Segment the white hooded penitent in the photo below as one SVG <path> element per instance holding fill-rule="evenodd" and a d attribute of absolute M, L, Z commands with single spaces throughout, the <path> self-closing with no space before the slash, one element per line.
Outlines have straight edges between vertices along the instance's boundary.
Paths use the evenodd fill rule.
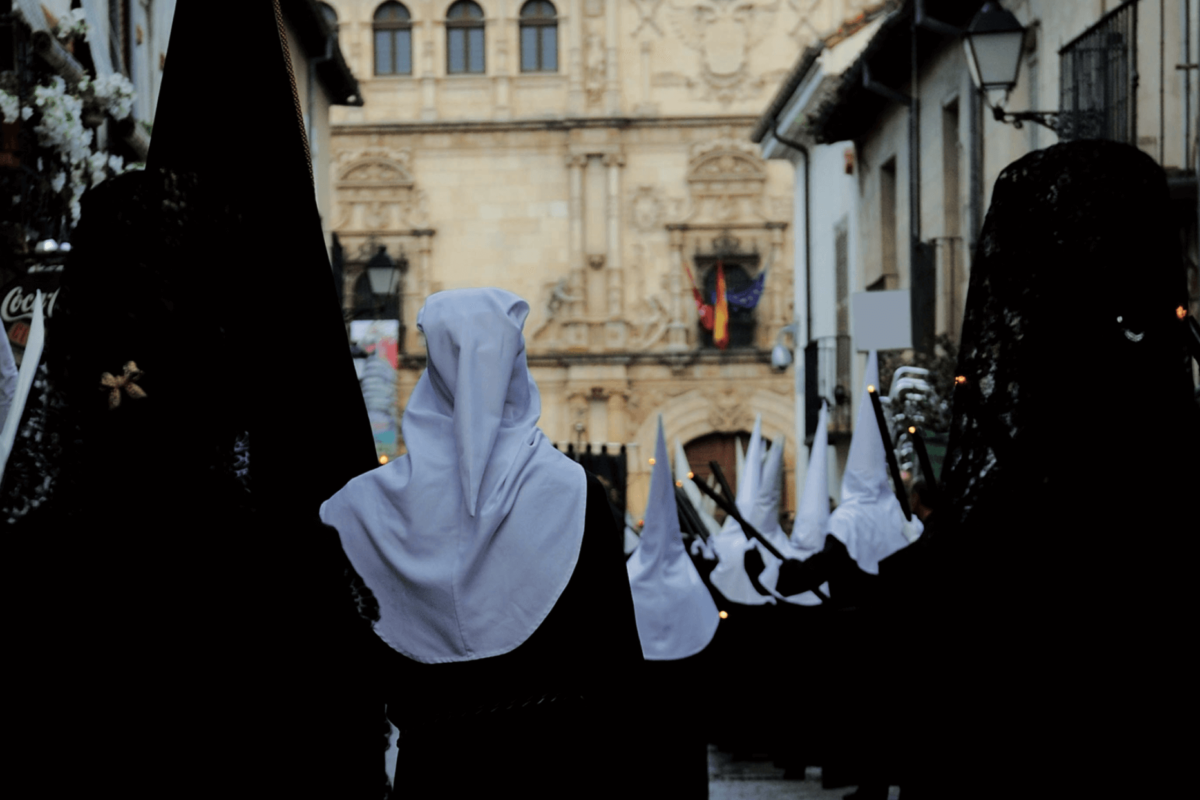
<path fill-rule="evenodd" d="M 828 519 L 829 532 L 845 545 L 860 569 L 871 574 L 878 574 L 879 561 L 907 545 L 910 539 L 905 534 L 906 521 L 899 502 L 889 484 L 885 450 L 867 388 L 878 385 L 878 361 L 876 351 L 870 351 L 859 407 L 842 483 L 842 502 Z M 919 534 L 923 528 L 915 516 L 909 526 Z"/>
<path fill-rule="evenodd" d="M 779 561 L 754 540 L 749 540 L 736 520 L 730 515 L 726 520 L 720 534 L 711 540 L 719 562 L 709 577 L 711 583 L 728 600 L 746 605 L 775 604 L 775 598 L 757 593 L 745 570 L 744 557 L 749 548 L 758 547 L 766 567 L 758 580 L 766 588 L 773 586 L 778 576 Z M 744 462 L 744 468 L 736 492 L 736 504 L 740 513 L 753 525 L 749 517 L 761 482 L 763 449 L 761 431 L 761 416 L 757 416 Z"/>
<path fill-rule="evenodd" d="M 397 652 L 426 663 L 465 661 L 503 654 L 525 642 L 550 612 L 572 576 L 579 555 L 585 523 L 587 480 L 584 469 L 556 449 L 537 427 L 541 398 L 527 367 L 522 329 L 529 307 L 523 299 L 500 289 L 467 289 L 430 295 L 416 322 L 427 342 L 428 364 L 405 409 L 402 431 L 408 454 L 354 479 L 321 506 L 321 520 L 337 528 L 348 559 L 379 602 L 380 617 L 373 628 Z"/>
<path fill-rule="evenodd" d="M 649 496 L 640 543 L 626 563 L 644 657 L 648 660 L 677 660 L 697 654 L 707 646 L 715 634 L 719 621 L 718 610 L 709 592 L 685 550 L 679 526 L 674 484 L 671 475 L 662 423 L 660 418 Z"/>
<path fill-rule="evenodd" d="M 802 496 L 799 502 L 796 519 L 791 538 L 791 549 L 802 560 L 823 549 L 830 516 L 828 482 L 828 406 L 822 402 L 813 443 Z"/>

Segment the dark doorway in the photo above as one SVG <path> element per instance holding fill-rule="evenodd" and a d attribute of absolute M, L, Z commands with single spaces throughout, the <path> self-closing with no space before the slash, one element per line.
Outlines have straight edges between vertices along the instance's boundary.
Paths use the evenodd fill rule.
<path fill-rule="evenodd" d="M 702 480 L 706 481 L 713 474 L 708 462 L 717 461 L 735 493 L 737 489 L 736 458 L 735 443 L 739 441 L 744 451 L 748 446 L 751 434 L 741 431 L 736 433 L 713 433 L 695 439 L 685 445 L 684 449 L 691 470 Z M 723 522 L 725 514 L 718 508 L 715 515 L 719 522 Z"/>

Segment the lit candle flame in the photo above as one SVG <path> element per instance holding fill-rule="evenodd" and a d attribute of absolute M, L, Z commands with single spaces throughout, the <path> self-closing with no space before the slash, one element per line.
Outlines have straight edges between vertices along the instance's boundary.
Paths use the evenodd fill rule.
<path fill-rule="evenodd" d="M 727 619 L 728 617 L 728 612 L 721 610 L 720 612 L 719 610 L 719 615 L 720 619 Z"/>
<path fill-rule="evenodd" d="M 1187 315 L 1187 311 L 1183 305 L 1177 307 L 1175 312 L 1178 319 L 1183 320 Z"/>
<path fill-rule="evenodd" d="M 644 526 L 644 520 L 638 520 L 638 526 L 640 527 Z"/>
<path fill-rule="evenodd" d="M 676 481 L 676 486 L 678 487 L 682 487 L 683 483 L 681 480 L 680 481 Z"/>
<path fill-rule="evenodd" d="M 967 381 L 965 376 L 960 375 L 955 377 L 955 384 L 964 385 Z"/>
<path fill-rule="evenodd" d="M 916 434 L 916 428 L 912 426 L 911 425 L 907 431 L 911 434 Z"/>
<path fill-rule="evenodd" d="M 388 456 L 385 454 L 381 454 L 379 457 L 379 461 L 380 465 L 386 465 L 389 460 Z"/>
<path fill-rule="evenodd" d="M 689 479 L 693 479 L 694 477 L 694 472 L 689 471 L 687 475 L 687 476 Z"/>
<path fill-rule="evenodd" d="M 655 465 L 657 459 L 653 458 L 649 458 L 647 462 L 651 465 Z"/>
<path fill-rule="evenodd" d="M 874 385 L 868 385 L 867 390 L 870 393 L 875 393 L 876 389 Z"/>

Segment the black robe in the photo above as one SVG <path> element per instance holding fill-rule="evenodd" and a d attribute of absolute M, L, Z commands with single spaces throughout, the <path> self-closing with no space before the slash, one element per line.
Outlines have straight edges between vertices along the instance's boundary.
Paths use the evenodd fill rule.
<path fill-rule="evenodd" d="M 470 661 L 428 664 L 411 660 L 387 646 L 366 624 L 379 613 L 373 597 L 352 569 L 332 528 L 325 529 L 330 553 L 350 579 L 352 593 L 343 595 L 341 608 L 356 608 L 360 618 L 343 627 L 352 651 L 361 657 L 360 684 L 351 688 L 362 717 L 374 717 L 373 734 L 379 730 L 384 713 L 400 731 L 394 791 L 399 798 L 499 796 L 558 798 L 582 790 L 599 797 L 638 792 L 640 763 L 623 761 L 613 747 L 623 747 L 641 730 L 636 681 L 642 667 L 642 654 L 621 544 L 603 487 L 589 474 L 585 531 L 579 559 L 568 585 L 545 620 L 527 640 L 508 654 Z M 376 748 L 369 771 L 373 776 L 383 769 L 383 751 Z"/>

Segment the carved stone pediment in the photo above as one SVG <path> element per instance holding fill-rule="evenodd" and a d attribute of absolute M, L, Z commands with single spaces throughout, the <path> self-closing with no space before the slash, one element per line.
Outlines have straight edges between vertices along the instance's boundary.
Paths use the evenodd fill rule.
<path fill-rule="evenodd" d="M 363 150 L 341 152 L 336 163 L 334 184 L 336 208 L 334 227 L 341 234 L 371 231 L 395 231 L 427 227 L 427 202 L 424 192 L 415 189 L 416 182 L 410 166 L 412 154 L 406 150 L 394 151 L 382 148 L 371 148 Z"/>

